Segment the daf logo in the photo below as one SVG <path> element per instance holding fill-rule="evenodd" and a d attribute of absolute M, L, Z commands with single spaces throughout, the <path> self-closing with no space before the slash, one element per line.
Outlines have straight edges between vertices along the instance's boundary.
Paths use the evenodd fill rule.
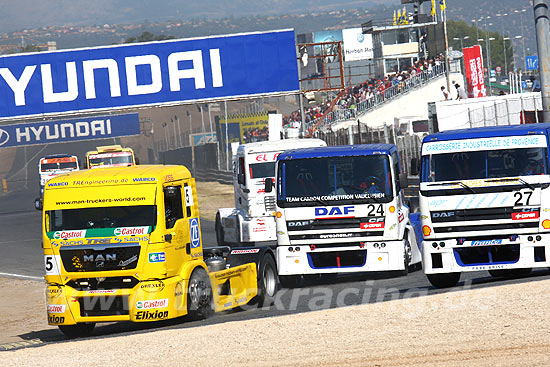
<path fill-rule="evenodd" d="M 447 218 L 455 216 L 455 212 L 454 211 L 452 212 L 446 212 L 436 213 L 432 213 L 432 217 L 435 218 Z"/>
<path fill-rule="evenodd" d="M 10 137 L 7 131 L 0 129 L 0 146 L 2 146 L 8 142 Z"/>
<path fill-rule="evenodd" d="M 301 227 L 309 225 L 309 221 L 307 220 L 305 221 L 298 221 L 288 222 L 288 227 Z"/>

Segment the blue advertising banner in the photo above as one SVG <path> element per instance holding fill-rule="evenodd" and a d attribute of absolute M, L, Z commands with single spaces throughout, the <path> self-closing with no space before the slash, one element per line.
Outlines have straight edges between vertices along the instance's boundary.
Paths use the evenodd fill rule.
<path fill-rule="evenodd" d="M 248 96 L 294 92 L 299 90 L 294 30 L 276 31 L 148 43 L 6 56 L 0 57 L 0 119 L 47 114 L 61 114 L 67 112 L 92 111 L 153 105 L 167 105 L 240 96 Z"/>
<path fill-rule="evenodd" d="M 0 148 L 6 147 L 32 145 L 51 143 L 55 143 L 108 138 L 140 134 L 139 114 L 138 113 L 127 114 L 59 121 L 53 121 L 33 123 L 8 125 L 0 125 Z"/>

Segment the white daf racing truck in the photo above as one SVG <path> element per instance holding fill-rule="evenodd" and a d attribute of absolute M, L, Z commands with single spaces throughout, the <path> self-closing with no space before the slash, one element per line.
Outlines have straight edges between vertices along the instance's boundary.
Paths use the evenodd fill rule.
<path fill-rule="evenodd" d="M 236 245 L 261 242 L 276 241 L 276 230 L 274 217 L 275 207 L 275 194 L 266 194 L 264 188 L 266 180 L 273 180 L 275 176 L 275 163 L 278 155 L 285 150 L 306 147 L 326 146 L 325 142 L 319 139 L 285 139 L 287 140 L 268 141 L 244 144 L 239 146 L 233 158 L 233 177 L 235 208 L 220 208 L 216 214 L 215 225 L 216 236 L 218 245 L 222 246 L 228 244 Z"/>
<path fill-rule="evenodd" d="M 311 275 L 379 271 L 401 271 L 405 275 L 410 267 L 420 263 L 421 257 L 415 226 L 419 230 L 419 215 L 409 218 L 409 209 L 405 203 L 402 189 L 407 186 L 407 177 L 401 173 L 398 152 L 395 145 L 385 144 L 338 146 L 299 149 L 283 152 L 277 159 L 276 193 L 277 261 L 280 282 L 283 286 L 292 287 L 298 285 L 303 275 Z M 266 192 L 273 191 L 272 183 L 266 181 Z"/>
<path fill-rule="evenodd" d="M 538 124 L 500 126 L 440 132 L 424 138 L 422 148 L 419 200 L 423 235 L 423 267 L 429 281 L 436 287 L 450 287 L 457 284 L 462 272 L 487 271 L 494 277 L 516 275 L 530 272 L 532 268 L 550 267 L 550 184 L 549 153 L 550 123 Z"/>

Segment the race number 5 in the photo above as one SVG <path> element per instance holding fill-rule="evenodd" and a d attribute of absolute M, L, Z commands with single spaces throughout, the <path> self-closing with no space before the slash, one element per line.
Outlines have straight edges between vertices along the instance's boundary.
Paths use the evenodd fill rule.
<path fill-rule="evenodd" d="M 186 206 L 192 206 L 193 204 L 193 196 L 192 187 L 188 186 L 186 186 L 184 187 L 185 195 Z"/>
<path fill-rule="evenodd" d="M 60 275 L 60 271 L 58 265 L 58 261 L 60 260 L 59 256 L 53 255 L 45 255 L 44 257 L 45 273 L 47 275 Z"/>
<path fill-rule="evenodd" d="M 515 202 L 514 206 L 525 206 L 530 205 L 530 199 L 533 193 L 532 191 L 527 191 L 523 192 L 515 192 L 514 194 Z"/>

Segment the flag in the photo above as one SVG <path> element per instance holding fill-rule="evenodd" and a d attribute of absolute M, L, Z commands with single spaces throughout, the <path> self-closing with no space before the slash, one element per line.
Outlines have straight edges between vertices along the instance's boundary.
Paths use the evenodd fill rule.
<path fill-rule="evenodd" d="M 405 24 L 403 25 L 409 24 L 408 22 L 408 18 L 405 6 L 403 9 L 402 16 L 402 20 L 401 24 Z"/>
<path fill-rule="evenodd" d="M 401 14 L 399 9 L 397 12 L 397 24 L 401 24 Z"/>
<path fill-rule="evenodd" d="M 439 0 L 441 11 L 445 11 L 446 9 L 446 0 Z"/>
<path fill-rule="evenodd" d="M 431 12 L 431 16 L 434 17 L 436 14 L 436 9 L 435 0 L 431 0 L 432 4 Z"/>
<path fill-rule="evenodd" d="M 394 26 L 397 25 L 396 11 L 394 9 L 393 20 L 393 24 Z"/>

